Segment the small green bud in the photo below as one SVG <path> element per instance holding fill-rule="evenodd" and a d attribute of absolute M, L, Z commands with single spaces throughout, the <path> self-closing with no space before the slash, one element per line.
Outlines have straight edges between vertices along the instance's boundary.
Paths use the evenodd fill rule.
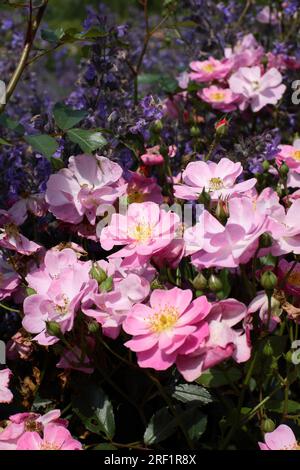
<path fill-rule="evenodd" d="M 46 328 L 47 332 L 50 336 L 54 336 L 60 338 L 62 335 L 61 329 L 59 323 L 58 323 L 54 321 L 48 321 L 50 322 L 46 322 Z"/>
<path fill-rule="evenodd" d="M 204 275 L 200 272 L 201 273 L 198 273 L 196 277 L 193 279 L 192 283 L 195 289 L 200 290 L 205 290 L 207 287 L 207 280 Z"/>
<path fill-rule="evenodd" d="M 259 243 L 261 248 L 266 248 L 271 246 L 272 244 L 272 238 L 270 234 L 268 233 L 264 233 L 260 236 Z"/>
<path fill-rule="evenodd" d="M 194 125 L 194 127 L 193 125 L 190 129 L 190 135 L 193 137 L 199 137 L 201 133 L 199 127 L 198 127 Z"/>
<path fill-rule="evenodd" d="M 204 292 L 201 290 L 196 290 L 195 294 L 197 298 L 198 297 L 202 297 L 200 296 L 204 295 Z"/>
<path fill-rule="evenodd" d="M 160 278 L 155 278 L 151 283 L 150 288 L 151 286 L 151 290 L 160 289 L 164 289 L 165 287 L 163 283 L 158 279 Z"/>
<path fill-rule="evenodd" d="M 292 363 L 293 362 L 292 359 L 293 353 L 292 351 L 288 351 L 285 355 L 285 358 L 288 363 Z"/>
<path fill-rule="evenodd" d="M 94 334 L 98 332 L 100 327 L 99 328 L 99 323 L 95 321 L 93 321 L 88 324 L 88 330 L 90 333 L 94 333 Z"/>
<path fill-rule="evenodd" d="M 287 176 L 289 172 L 289 167 L 285 164 L 287 163 L 284 163 L 280 166 L 279 171 L 279 172 L 282 177 L 286 177 Z"/>
<path fill-rule="evenodd" d="M 266 356 L 272 356 L 273 354 L 273 349 L 269 341 L 267 341 L 263 348 L 263 354 Z"/>
<path fill-rule="evenodd" d="M 226 294 L 223 290 L 219 290 L 221 291 L 216 292 L 216 297 L 220 300 L 224 300 L 226 298 Z"/>
<path fill-rule="evenodd" d="M 203 189 L 198 199 L 199 204 L 202 204 L 206 206 L 209 205 L 209 204 L 211 200 L 209 193 L 204 190 L 206 189 Z"/>
<path fill-rule="evenodd" d="M 208 286 L 211 291 L 213 292 L 217 292 L 222 290 L 223 286 L 222 282 L 220 278 L 214 274 L 211 274 L 208 281 Z"/>
<path fill-rule="evenodd" d="M 113 280 L 112 276 L 108 276 L 100 285 L 100 288 L 101 292 L 108 292 L 112 290 L 113 284 Z"/>
<path fill-rule="evenodd" d="M 270 167 L 270 165 L 269 161 L 265 160 L 264 160 L 262 164 L 262 166 L 264 171 L 268 171 Z"/>
<path fill-rule="evenodd" d="M 278 281 L 278 279 L 276 275 L 271 271 L 267 271 L 263 273 L 261 277 L 260 282 L 263 288 L 267 291 L 273 291 L 277 285 Z"/>
<path fill-rule="evenodd" d="M 267 418 L 262 421 L 262 423 L 261 428 L 264 433 L 266 433 L 274 431 L 275 427 L 276 427 L 274 421 L 269 418 Z"/>
<path fill-rule="evenodd" d="M 103 269 L 95 263 L 91 269 L 90 272 L 90 276 L 98 282 L 98 284 L 100 284 L 107 279 L 107 275 Z"/>
<path fill-rule="evenodd" d="M 152 128 L 153 132 L 158 133 L 160 133 L 161 132 L 163 128 L 163 124 L 161 120 L 157 120 L 153 123 Z"/>

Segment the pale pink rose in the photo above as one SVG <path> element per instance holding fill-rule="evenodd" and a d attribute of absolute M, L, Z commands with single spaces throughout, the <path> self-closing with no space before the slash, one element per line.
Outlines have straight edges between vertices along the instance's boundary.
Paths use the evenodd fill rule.
<path fill-rule="evenodd" d="M 258 112 L 265 106 L 269 104 L 275 105 L 282 97 L 286 89 L 286 86 L 282 84 L 282 76 L 278 70 L 274 68 L 269 69 L 266 73 L 262 73 L 261 67 L 257 66 L 252 67 L 242 67 L 230 77 L 228 81 L 230 89 L 235 93 L 243 96 L 243 100 L 239 106 L 241 110 L 245 110 L 249 104 L 253 112 Z"/>
<path fill-rule="evenodd" d="M 20 282 L 20 278 L 19 276 L 8 262 L 4 258 L 0 252 L 0 301 L 10 296 L 16 289 Z"/>
<path fill-rule="evenodd" d="M 16 450 L 62 450 L 66 451 L 75 450 L 82 450 L 82 444 L 78 441 L 73 438 L 68 430 L 64 427 L 58 425 L 54 423 L 50 423 L 44 426 L 43 438 L 36 432 L 25 432 L 19 439 L 17 443 Z"/>
<path fill-rule="evenodd" d="M 210 312 L 205 319 L 208 324 L 209 330 L 209 334 L 198 346 L 198 348 L 178 355 L 176 362 L 177 367 L 179 371 L 188 382 L 193 381 L 199 377 L 204 371 L 231 357 L 239 363 L 247 361 L 250 358 L 251 350 L 245 331 L 242 329 L 233 328 L 247 316 L 247 309 L 244 304 L 234 299 L 227 299 L 213 304 Z"/>
<path fill-rule="evenodd" d="M 0 210 L 0 247 L 18 252 L 18 253 L 26 255 L 30 255 L 34 253 L 41 248 L 39 245 L 32 241 L 31 241 L 21 234 L 17 225 L 13 221 L 10 214 L 6 211 Z"/>
<path fill-rule="evenodd" d="M 121 186 L 116 184 L 122 175 L 122 168 L 116 163 L 102 156 L 82 155 L 70 156 L 68 168 L 61 169 L 58 173 L 50 176 L 47 185 L 46 200 L 49 205 L 49 209 L 57 218 L 70 223 L 76 224 L 81 223 L 85 215 L 90 224 L 94 225 L 96 219 L 98 207 L 105 204 L 113 204 L 117 198 L 121 196 L 126 190 L 126 186 Z"/>
<path fill-rule="evenodd" d="M 178 215 L 172 211 L 167 212 L 159 208 L 158 205 L 152 202 L 139 203 L 130 204 L 126 215 L 118 214 L 113 214 L 109 226 L 102 229 L 99 235 L 101 246 L 106 250 L 110 250 L 116 245 L 125 246 L 115 254 L 118 257 L 126 257 L 134 254 L 150 257 L 169 245 L 176 236 L 176 232 L 179 226 L 180 220 Z"/>
<path fill-rule="evenodd" d="M 282 254 L 289 253 L 300 254 L 300 224 L 299 219 L 300 203 L 300 199 L 296 199 L 292 204 L 285 215 L 277 218 L 281 228 L 272 233 L 273 236 L 276 240 L 276 245 L 272 249 L 272 253 L 276 256 Z"/>
<path fill-rule="evenodd" d="M 34 338 L 40 345 L 48 345 L 53 344 L 58 341 L 57 337 L 48 335 L 45 322 L 52 321 L 59 323 L 62 333 L 72 330 L 75 314 L 80 306 L 81 300 L 89 286 L 89 272 L 91 268 L 91 262 L 82 262 L 78 260 L 75 252 L 70 249 L 65 249 L 59 252 L 54 250 L 50 250 L 46 253 L 44 264 L 30 273 L 27 277 L 29 287 L 33 288 L 37 293 L 26 298 L 24 302 L 24 317 L 22 323 L 25 330 L 36 335 Z"/>
<path fill-rule="evenodd" d="M 236 179 L 242 174 L 243 170 L 242 166 L 240 162 L 235 163 L 226 158 L 222 158 L 219 163 L 198 161 L 189 163 L 183 173 L 182 177 L 184 185 L 174 185 L 175 196 L 181 199 L 192 200 L 197 200 L 204 189 L 209 194 L 212 200 L 216 200 L 237 194 L 246 192 L 253 188 L 257 180 L 253 178 L 236 184 Z"/>
<path fill-rule="evenodd" d="M 267 24 L 274 25 L 278 24 L 279 20 L 278 19 L 278 13 L 276 9 L 271 9 L 270 6 L 266 6 L 260 10 L 256 17 L 257 21 L 263 24 Z"/>
<path fill-rule="evenodd" d="M 263 47 L 257 42 L 254 36 L 250 33 L 242 37 L 236 44 L 233 49 L 229 47 L 225 49 L 225 57 L 231 61 L 232 65 L 232 70 L 237 70 L 241 67 L 249 67 L 260 64 L 264 51 Z"/>
<path fill-rule="evenodd" d="M 27 432 L 42 432 L 45 426 L 49 423 L 55 423 L 58 425 L 66 427 L 68 425 L 68 421 L 60 418 L 60 410 L 56 409 L 42 415 L 31 412 L 27 412 L 11 415 L 5 428 L 0 433 L 0 450 L 16 450 L 18 439 L 23 436 Z"/>
<path fill-rule="evenodd" d="M 19 359 L 28 360 L 33 350 L 32 342 L 29 336 L 25 332 L 21 330 L 14 335 L 12 337 L 7 344 L 7 357 L 11 360 L 15 360 Z"/>
<path fill-rule="evenodd" d="M 209 224 L 207 228 L 204 225 L 205 235 L 202 246 L 198 252 L 196 247 L 192 252 L 192 263 L 198 269 L 214 267 L 224 267 L 233 268 L 241 264 L 247 263 L 251 259 L 258 247 L 259 237 L 270 229 L 270 223 L 268 215 L 258 210 L 250 197 L 233 197 L 228 203 L 230 215 L 225 227 L 211 217 L 206 218 Z M 194 237 L 203 233 L 203 220 L 195 229 Z"/>
<path fill-rule="evenodd" d="M 189 82 L 190 77 L 188 72 L 182 72 L 177 78 L 178 83 L 179 87 L 183 89 L 187 89 Z"/>
<path fill-rule="evenodd" d="M 203 89 L 196 94 L 204 101 L 211 104 L 212 108 L 225 112 L 230 112 L 237 109 L 237 105 L 240 100 L 240 95 L 235 94 L 228 88 L 223 88 L 213 85 Z"/>
<path fill-rule="evenodd" d="M 280 322 L 280 316 L 282 312 L 282 309 L 278 300 L 274 297 L 271 298 L 271 316 L 269 321 L 268 317 L 268 312 L 269 308 L 268 303 L 268 298 L 265 291 L 260 291 L 251 302 L 248 307 L 248 314 L 252 316 L 254 313 L 259 312 L 260 319 L 265 326 L 269 322 L 268 327 L 269 331 L 271 332 L 277 327 Z"/>
<path fill-rule="evenodd" d="M 6 368 L 7 369 L 0 370 L 0 403 L 10 403 L 13 399 L 13 395 L 9 388 L 10 377 L 12 376 L 12 373 L 10 369 Z"/>
<path fill-rule="evenodd" d="M 299 446 L 297 442 L 296 438 L 291 428 L 287 425 L 281 424 L 272 432 L 266 433 L 264 437 L 265 443 L 259 442 L 258 443 L 260 450 L 299 450 Z"/>
<path fill-rule="evenodd" d="M 125 176 L 125 180 L 127 183 L 126 195 L 124 195 L 129 203 L 135 203 L 150 201 L 160 204 L 163 202 L 163 199 L 161 187 L 157 183 L 156 178 L 152 177 L 146 177 L 143 175 L 136 172 L 128 171 Z"/>
<path fill-rule="evenodd" d="M 113 280 L 112 289 L 108 292 L 99 292 L 97 283 L 94 281 L 93 289 L 88 291 L 82 300 L 82 310 L 86 315 L 95 319 L 102 327 L 103 334 L 114 339 L 118 337 L 123 323 L 128 313 L 134 304 L 141 302 L 147 297 L 150 291 L 150 284 L 146 279 L 133 273 L 129 273 L 124 276 L 117 268 L 111 260 L 107 265 L 105 270 L 104 262 L 99 262 L 99 264 L 108 276 L 112 276 Z"/>
<path fill-rule="evenodd" d="M 165 370 L 175 363 L 178 354 L 193 351 L 208 336 L 208 328 L 205 319 L 209 312 L 211 307 L 205 296 L 200 297 L 192 302 L 192 291 L 188 290 L 182 290 L 176 287 L 167 291 L 158 289 L 153 291 L 150 298 L 150 306 L 142 304 L 136 304 L 131 310 L 123 324 L 123 329 L 134 337 L 124 345 L 137 353 L 137 359 L 140 367 L 150 367 L 157 370 Z"/>
<path fill-rule="evenodd" d="M 191 80 L 198 82 L 209 82 L 213 80 L 219 80 L 227 77 L 230 72 L 232 68 L 232 63 L 226 59 L 221 60 L 217 60 L 211 57 L 207 60 L 203 61 L 193 61 L 189 64 L 192 71 L 189 75 Z"/>
<path fill-rule="evenodd" d="M 33 194 L 21 199 L 12 205 L 8 212 L 12 218 L 16 225 L 22 225 L 28 217 L 28 213 L 31 213 L 38 217 L 44 216 L 47 212 L 47 203 L 46 205 L 44 194 Z"/>
<path fill-rule="evenodd" d="M 296 188 L 300 188 L 300 139 L 296 139 L 293 143 L 293 145 L 279 145 L 280 152 L 275 157 L 277 165 L 280 167 L 283 162 L 288 166 L 290 170 L 288 175 L 288 179 L 287 181 L 288 187 Z"/>

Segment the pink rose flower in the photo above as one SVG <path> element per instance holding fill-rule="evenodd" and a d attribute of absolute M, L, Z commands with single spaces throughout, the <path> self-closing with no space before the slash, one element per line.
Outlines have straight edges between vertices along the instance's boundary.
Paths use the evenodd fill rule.
<path fill-rule="evenodd" d="M 233 327 L 246 317 L 247 313 L 247 309 L 244 304 L 234 299 L 226 299 L 226 300 L 214 303 L 209 313 L 205 319 L 208 324 L 209 329 L 209 333 L 194 351 L 190 351 L 183 353 L 180 352 L 176 361 L 176 365 L 179 371 L 188 382 L 193 381 L 199 377 L 205 370 L 214 366 L 232 356 L 238 363 L 247 361 L 250 357 L 251 353 L 251 348 L 248 342 L 247 335 L 243 329 L 236 329 Z"/>
<path fill-rule="evenodd" d="M 204 88 L 196 94 L 204 101 L 211 104 L 212 108 L 219 110 L 223 112 L 230 112 L 237 109 L 237 105 L 240 100 L 240 95 L 235 94 L 228 88 L 223 88 L 213 85 L 209 87 Z"/>
<path fill-rule="evenodd" d="M 252 317 L 254 313 L 259 312 L 260 319 L 265 326 L 269 322 L 268 328 L 271 333 L 277 327 L 280 322 L 280 317 L 282 310 L 280 303 L 276 298 L 272 296 L 271 301 L 271 317 L 269 321 L 268 316 L 269 307 L 268 302 L 268 298 L 265 291 L 260 291 L 254 298 L 250 303 L 248 307 L 248 314 Z"/>
<path fill-rule="evenodd" d="M 269 69 L 266 73 L 262 74 L 261 67 L 257 66 L 252 67 L 242 67 L 230 77 L 228 81 L 230 89 L 234 93 L 242 95 L 243 99 L 239 106 L 241 110 L 245 110 L 249 104 L 253 112 L 259 112 L 265 105 L 270 104 L 275 105 L 282 97 L 286 89 L 286 86 L 282 84 L 282 76 L 278 70 L 274 68 Z"/>
<path fill-rule="evenodd" d="M 212 200 L 218 200 L 220 197 L 224 199 L 235 194 L 244 193 L 248 191 L 254 187 L 257 179 L 253 178 L 239 183 L 234 182 L 242 174 L 243 170 L 242 166 L 240 162 L 235 163 L 226 158 L 222 158 L 219 163 L 198 161 L 189 163 L 183 173 L 182 177 L 184 184 L 180 185 L 174 185 L 175 196 L 181 199 L 192 200 L 197 200 L 204 189 L 209 194 Z"/>
<path fill-rule="evenodd" d="M 17 443 L 16 450 L 66 450 L 82 450 L 82 444 L 78 441 L 73 438 L 68 430 L 64 427 L 58 425 L 54 423 L 48 423 L 44 428 L 43 437 L 41 437 L 39 433 L 35 432 L 25 432 L 22 436 Z"/>
<path fill-rule="evenodd" d="M 88 288 L 89 274 L 91 266 L 91 262 L 82 262 L 78 260 L 75 252 L 70 249 L 65 249 L 61 251 L 49 250 L 45 255 L 44 265 L 32 271 L 27 277 L 29 287 L 33 288 L 37 293 L 26 298 L 24 302 L 24 317 L 22 323 L 25 330 L 36 335 L 34 339 L 41 345 L 48 345 L 53 344 L 59 340 L 56 336 L 50 336 L 47 332 L 46 324 L 49 320 L 59 323 L 62 333 L 72 330 L 74 320 L 74 316 L 80 306 L 81 299 L 85 293 L 85 288 Z"/>
<path fill-rule="evenodd" d="M 162 165 L 164 162 L 164 158 L 160 153 L 160 149 L 159 144 L 155 146 L 147 149 L 146 153 L 142 155 L 141 154 L 141 159 L 144 165 L 149 166 Z M 175 156 L 176 152 L 176 146 L 172 145 L 173 146 L 169 146 L 168 153 L 169 157 L 172 158 Z"/>
<path fill-rule="evenodd" d="M 117 263 L 114 263 L 112 260 L 108 263 L 102 260 L 94 265 L 99 266 L 105 271 L 107 275 L 112 277 L 112 286 L 110 292 L 99 292 L 97 283 L 94 280 L 93 288 L 86 293 L 82 300 L 82 310 L 86 315 L 95 319 L 102 327 L 103 334 L 114 339 L 118 337 L 123 323 L 129 311 L 135 304 L 143 301 L 148 295 L 150 291 L 150 285 L 147 279 L 132 272 L 128 273 L 117 267 Z"/>
<path fill-rule="evenodd" d="M 264 8 L 260 10 L 256 17 L 257 21 L 263 24 L 267 24 L 274 25 L 278 24 L 279 20 L 278 19 L 278 14 L 277 10 L 271 10 L 270 6 L 265 6 Z"/>
<path fill-rule="evenodd" d="M 176 235 L 180 220 L 178 215 L 172 211 L 167 212 L 159 208 L 158 205 L 152 202 L 136 203 L 129 205 L 126 215 L 118 214 L 113 214 L 109 226 L 102 229 L 99 239 L 102 247 L 106 250 L 111 250 L 116 244 L 126 246 L 113 256 L 122 257 L 127 257 L 134 254 L 150 257 L 169 245 Z"/>
<path fill-rule="evenodd" d="M 10 250 L 12 250 L 24 255 L 30 255 L 34 253 L 41 248 L 39 245 L 32 241 L 31 241 L 21 234 L 18 227 L 8 212 L 0 210 L 0 247 Z"/>
<path fill-rule="evenodd" d="M 250 33 L 242 37 L 236 44 L 233 49 L 229 47 L 225 49 L 225 57 L 231 61 L 232 65 L 232 70 L 237 70 L 241 67 L 249 67 L 260 64 L 264 51 L 263 47 L 257 42 L 254 36 Z"/>
<path fill-rule="evenodd" d="M 297 442 L 296 438 L 292 430 L 289 426 L 282 424 L 277 427 L 273 432 L 266 433 L 264 437 L 265 443 L 259 442 L 258 444 L 261 450 L 299 450 L 299 446 Z"/>
<path fill-rule="evenodd" d="M 50 423 L 54 423 L 60 426 L 66 427 L 68 425 L 68 421 L 60 418 L 60 410 L 56 409 L 42 415 L 31 412 L 27 412 L 11 415 L 5 428 L 0 433 L 0 450 L 16 450 L 18 440 L 27 432 L 42 432 L 45 426 Z"/>
<path fill-rule="evenodd" d="M 203 61 L 193 61 L 189 64 L 192 71 L 189 75 L 191 80 L 198 82 L 208 82 L 214 80 L 219 80 L 227 77 L 230 72 L 232 68 L 232 63 L 226 59 L 220 61 L 211 57 L 207 60 Z"/>
<path fill-rule="evenodd" d="M 125 176 L 125 180 L 127 183 L 126 195 L 124 195 L 129 203 L 138 203 L 150 201 L 160 204 L 163 202 L 163 198 L 161 188 L 157 183 L 156 178 L 152 177 L 146 177 L 141 174 L 136 172 L 128 171 Z"/>
<path fill-rule="evenodd" d="M 78 224 L 86 216 L 90 224 L 94 225 L 96 219 L 98 207 L 105 204 L 113 204 L 117 198 L 125 192 L 126 185 L 120 186 L 116 184 L 121 177 L 122 173 L 122 168 L 116 163 L 102 156 L 82 155 L 70 157 L 68 167 L 61 170 L 57 173 L 50 176 L 47 185 L 46 200 L 49 205 L 49 209 L 57 218 L 69 223 Z"/>
<path fill-rule="evenodd" d="M 286 213 L 277 218 L 281 228 L 272 233 L 273 237 L 276 241 L 276 243 L 272 249 L 272 253 L 275 256 L 288 253 L 300 254 L 300 226 L 299 219 L 300 203 L 300 199 L 296 199 L 292 204 Z"/>
<path fill-rule="evenodd" d="M 157 370 L 165 370 L 175 363 L 178 354 L 183 353 L 190 353 L 201 343 L 208 334 L 208 327 L 205 319 L 209 312 L 211 307 L 205 296 L 200 297 L 192 302 L 192 291 L 188 290 L 183 290 L 176 287 L 167 291 L 158 289 L 152 292 L 150 299 L 150 306 L 142 304 L 136 304 L 131 310 L 123 324 L 123 328 L 127 333 L 133 335 L 132 339 L 125 343 L 128 348 L 137 353 L 138 363 L 140 367 L 150 367 Z"/>
<path fill-rule="evenodd" d="M 12 373 L 10 369 L 6 368 L 7 369 L 0 370 L 0 403 L 10 403 L 13 399 L 13 395 L 9 388 L 9 384 L 10 378 L 12 375 Z"/>
<path fill-rule="evenodd" d="M 19 284 L 20 280 L 19 276 L 12 267 L 4 258 L 0 252 L 0 301 L 10 296 L 14 291 Z"/>

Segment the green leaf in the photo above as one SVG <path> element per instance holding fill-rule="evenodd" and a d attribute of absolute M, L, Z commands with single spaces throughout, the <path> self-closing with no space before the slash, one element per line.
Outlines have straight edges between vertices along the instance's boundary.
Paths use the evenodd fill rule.
<path fill-rule="evenodd" d="M 235 367 L 231 367 L 225 371 L 218 369 L 209 369 L 204 372 L 196 381 L 197 383 L 206 387 L 216 388 L 227 384 L 237 382 L 240 378 L 242 374 L 239 369 Z"/>
<path fill-rule="evenodd" d="M 184 384 L 175 385 L 172 395 L 175 399 L 184 403 L 195 402 L 199 402 L 205 404 L 212 403 L 213 399 L 210 393 L 205 388 L 195 384 L 188 384 L 184 383 Z"/>
<path fill-rule="evenodd" d="M 87 130 L 76 128 L 68 130 L 67 135 L 72 142 L 79 145 L 83 152 L 90 153 L 101 148 L 106 145 L 107 141 L 103 136 L 102 133 L 96 130 Z"/>
<path fill-rule="evenodd" d="M 144 441 L 146 445 L 150 445 L 161 442 L 171 436 L 175 431 L 177 427 L 177 424 L 167 407 L 164 407 L 157 412 L 152 416 L 144 434 Z"/>
<path fill-rule="evenodd" d="M 51 165 L 53 170 L 57 171 L 65 167 L 65 165 L 62 159 L 61 158 L 57 158 L 51 157 L 50 159 Z"/>
<path fill-rule="evenodd" d="M 49 42 L 50 43 L 59 43 L 62 39 L 65 33 L 63 28 L 60 27 L 60 28 L 54 30 L 50 30 L 42 29 L 41 31 L 41 35 L 42 39 Z"/>
<path fill-rule="evenodd" d="M 25 140 L 32 146 L 34 150 L 50 159 L 52 156 L 56 151 L 58 147 L 58 144 L 54 138 L 48 135 L 40 134 L 41 135 L 37 135 L 25 136 Z"/>
<path fill-rule="evenodd" d="M 265 407 L 270 411 L 272 411 L 280 414 L 284 412 L 285 406 L 284 400 L 270 400 L 266 403 Z M 300 403 L 297 402 L 292 400 L 288 400 L 286 411 L 291 414 L 296 414 L 300 413 Z"/>
<path fill-rule="evenodd" d="M 144 441 L 146 445 L 151 445 L 156 444 L 170 437 L 178 428 L 178 423 L 176 417 L 171 413 L 167 407 L 164 407 L 152 416 L 144 434 Z M 197 440 L 202 435 L 206 428 L 207 422 L 207 417 L 200 411 L 198 407 L 193 406 L 186 409 L 176 405 L 176 413 L 191 440 Z"/>
<path fill-rule="evenodd" d="M 104 433 L 109 439 L 113 438 L 115 431 L 115 422 L 113 408 L 111 403 L 101 387 L 96 382 L 90 382 L 79 388 L 78 391 L 78 395 L 74 396 L 72 400 L 74 412 L 78 415 L 87 429 L 92 432 L 98 434 Z"/>
<path fill-rule="evenodd" d="M 0 137 L 0 143 L 1 145 L 12 146 L 12 144 L 4 139 Z"/>
<path fill-rule="evenodd" d="M 207 423 L 207 417 L 197 408 L 193 407 L 182 413 L 181 418 L 183 424 L 186 429 L 190 439 L 193 441 L 197 441 L 199 439 L 206 429 Z"/>
<path fill-rule="evenodd" d="M 117 450 L 117 447 L 109 443 L 101 443 L 97 445 L 90 450 Z"/>
<path fill-rule="evenodd" d="M 12 119 L 7 115 L 6 114 L 2 114 L 0 117 L 0 126 L 2 126 L 10 130 L 11 130 L 20 135 L 24 134 L 25 130 L 23 126 L 18 122 Z"/>
<path fill-rule="evenodd" d="M 88 113 L 84 110 L 75 110 L 61 103 L 57 103 L 54 107 L 53 112 L 56 123 L 58 127 L 62 130 L 68 130 L 87 117 Z"/>

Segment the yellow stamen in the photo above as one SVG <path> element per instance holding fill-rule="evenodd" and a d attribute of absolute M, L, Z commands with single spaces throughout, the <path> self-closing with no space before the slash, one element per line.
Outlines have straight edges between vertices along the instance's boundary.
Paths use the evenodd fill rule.
<path fill-rule="evenodd" d="M 151 330 L 156 333 L 159 333 L 168 330 L 172 329 L 179 317 L 179 311 L 175 307 L 171 306 L 166 306 L 157 312 L 149 319 L 150 323 Z"/>
<path fill-rule="evenodd" d="M 150 224 L 146 223 L 140 223 L 131 229 L 129 231 L 129 236 L 135 240 L 141 243 L 143 243 L 147 241 L 151 238 L 152 234 L 152 228 Z"/>
<path fill-rule="evenodd" d="M 214 177 L 216 178 L 211 178 L 209 182 L 209 190 L 212 191 L 219 190 L 224 188 L 224 184 L 222 179 L 218 177 Z"/>
<path fill-rule="evenodd" d="M 225 95 L 225 93 L 223 92 L 212 92 L 210 96 L 212 100 L 217 101 L 222 101 L 224 99 Z"/>
<path fill-rule="evenodd" d="M 298 161 L 300 161 L 300 150 L 295 150 L 293 154 L 293 158 Z"/>
<path fill-rule="evenodd" d="M 59 450 L 60 448 L 59 444 L 48 442 L 47 441 L 42 443 L 40 451 L 41 450 Z"/>
<path fill-rule="evenodd" d="M 215 70 L 215 66 L 213 64 L 209 63 L 204 65 L 203 64 L 202 68 L 205 72 L 210 73 L 211 73 Z"/>

